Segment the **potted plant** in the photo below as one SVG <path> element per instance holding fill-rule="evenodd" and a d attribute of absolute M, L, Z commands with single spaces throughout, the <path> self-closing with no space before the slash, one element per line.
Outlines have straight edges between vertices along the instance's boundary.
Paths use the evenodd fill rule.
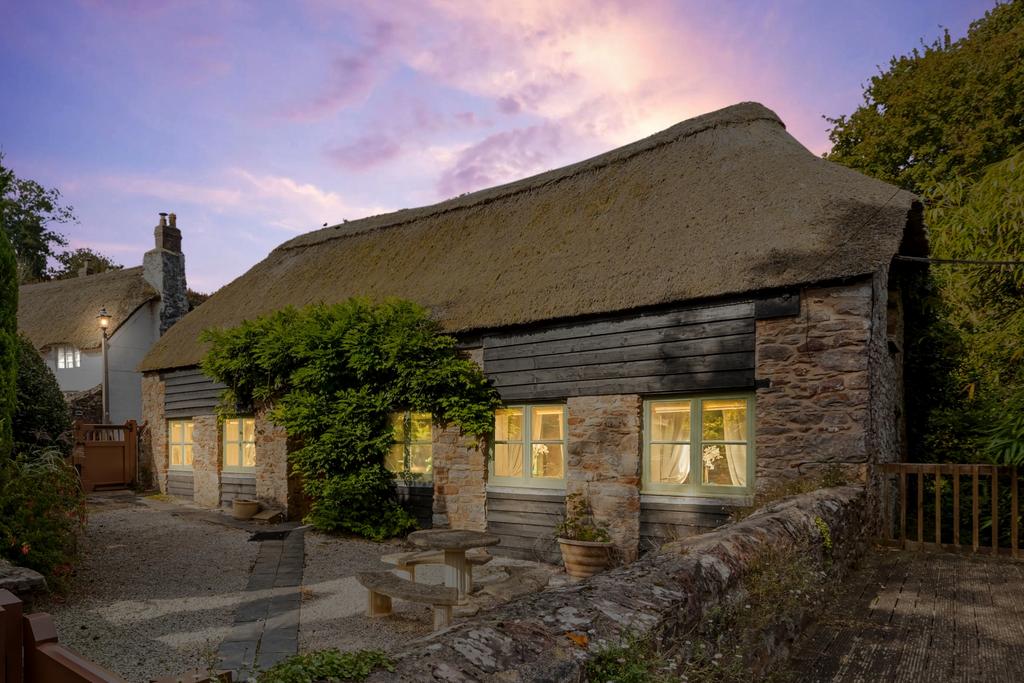
<path fill-rule="evenodd" d="M 232 509 L 233 517 L 238 520 L 249 520 L 259 512 L 260 506 L 259 502 L 251 499 L 235 498 L 232 502 Z"/>
<path fill-rule="evenodd" d="M 556 527 L 555 532 L 567 573 L 574 578 L 587 578 L 607 568 L 611 558 L 611 538 L 606 528 L 594 522 L 589 500 L 583 493 L 575 493 L 567 496 L 568 512 L 562 522 Z"/>

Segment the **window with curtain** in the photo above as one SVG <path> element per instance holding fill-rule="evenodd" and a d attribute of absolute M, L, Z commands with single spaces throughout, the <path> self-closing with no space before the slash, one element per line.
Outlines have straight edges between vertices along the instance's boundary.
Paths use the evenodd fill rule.
<path fill-rule="evenodd" d="M 168 449 L 169 467 L 173 469 L 191 469 L 193 465 L 193 422 L 190 418 L 186 420 L 168 420 Z"/>
<path fill-rule="evenodd" d="M 385 468 L 403 478 L 414 481 L 432 481 L 432 417 L 430 413 L 405 411 L 391 414 L 392 444 L 385 462 Z"/>
<path fill-rule="evenodd" d="M 224 419 L 224 436 L 223 440 L 224 462 L 224 469 L 228 471 L 252 471 L 255 467 L 255 455 L 256 451 L 255 436 L 255 422 L 253 417 L 236 417 Z"/>
<path fill-rule="evenodd" d="M 66 345 L 61 345 L 56 347 L 57 359 L 57 369 L 64 369 L 78 368 L 81 364 L 80 350 L 74 346 Z"/>
<path fill-rule="evenodd" d="M 753 466 L 753 395 L 714 397 L 691 397 L 683 399 L 654 400 L 646 402 L 645 419 L 644 488 L 647 492 L 683 494 L 745 494 L 751 489 Z"/>
<path fill-rule="evenodd" d="M 566 444 L 566 407 L 560 404 L 542 405 L 511 406 L 499 409 L 495 413 L 495 432 L 490 477 L 492 483 L 509 486 L 561 488 L 564 484 L 564 475 Z"/>

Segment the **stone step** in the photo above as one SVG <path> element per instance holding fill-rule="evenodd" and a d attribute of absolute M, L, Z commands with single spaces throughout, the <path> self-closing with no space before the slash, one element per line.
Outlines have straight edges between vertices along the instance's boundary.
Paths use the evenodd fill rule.
<path fill-rule="evenodd" d="M 265 508 L 251 518 L 254 521 L 261 524 L 272 524 L 284 521 L 284 515 L 282 510 L 277 508 Z"/>

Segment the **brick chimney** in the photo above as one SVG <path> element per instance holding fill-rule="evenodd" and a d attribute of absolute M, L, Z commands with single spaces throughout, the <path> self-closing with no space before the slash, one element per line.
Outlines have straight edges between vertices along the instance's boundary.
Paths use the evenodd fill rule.
<path fill-rule="evenodd" d="M 176 214 L 160 213 L 159 222 L 154 231 L 155 239 L 155 247 L 143 256 L 144 278 L 160 295 L 160 306 L 159 311 L 161 336 L 176 322 L 188 312 L 188 305 L 184 255 L 181 250 L 181 232 L 176 226 Z"/>

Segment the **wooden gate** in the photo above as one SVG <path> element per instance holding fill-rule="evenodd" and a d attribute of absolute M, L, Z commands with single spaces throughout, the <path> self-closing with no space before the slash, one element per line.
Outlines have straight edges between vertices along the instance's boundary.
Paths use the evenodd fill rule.
<path fill-rule="evenodd" d="M 138 428 L 135 420 L 129 420 L 124 425 L 75 423 L 75 447 L 73 455 L 73 461 L 81 476 L 83 487 L 87 492 L 105 488 L 123 488 L 131 485 L 136 481 L 137 473 L 138 443 Z"/>
<path fill-rule="evenodd" d="M 1019 476 L 1017 467 L 974 464 L 935 464 L 898 463 L 879 465 L 881 476 L 882 543 L 909 549 L 929 549 L 970 552 L 1021 557 L 1020 542 Z"/>

